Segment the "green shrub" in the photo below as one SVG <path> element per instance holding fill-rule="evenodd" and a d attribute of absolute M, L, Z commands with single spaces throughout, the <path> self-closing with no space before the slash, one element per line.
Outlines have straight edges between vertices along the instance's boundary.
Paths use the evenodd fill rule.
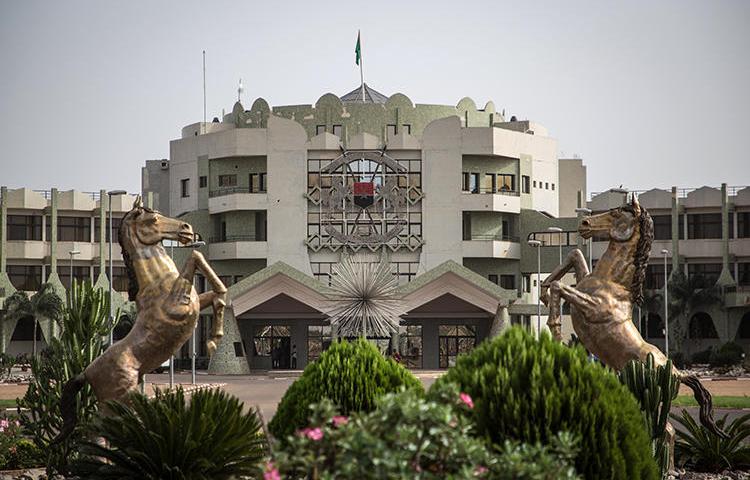
<path fill-rule="evenodd" d="M 739 344 L 732 342 L 727 342 L 717 349 L 712 351 L 709 358 L 709 365 L 712 367 L 727 367 L 741 364 L 744 357 L 744 349 Z"/>
<path fill-rule="evenodd" d="M 97 415 L 90 423 L 86 431 L 92 439 L 103 437 L 107 447 L 94 440 L 81 442 L 81 455 L 72 465 L 72 472 L 83 478 L 110 479 L 226 479 L 247 476 L 257 479 L 265 452 L 265 443 L 260 422 L 254 410 L 243 414 L 243 404 L 236 398 L 219 389 L 203 390 L 194 393 L 188 404 L 181 389 L 170 392 L 158 392 L 154 400 L 137 393 L 131 394 L 127 403 L 108 402 L 107 407 L 111 410 L 112 416 Z"/>
<path fill-rule="evenodd" d="M 681 416 L 672 415 L 673 419 L 683 427 L 676 429 L 675 453 L 676 463 L 683 465 L 688 465 L 698 470 L 705 471 L 720 472 L 727 469 L 731 470 L 750 467 L 750 445 L 746 442 L 750 434 L 750 413 L 733 420 L 726 429 L 727 415 L 716 421 L 716 425 L 729 436 L 725 439 L 720 437 L 698 424 L 688 412 L 683 409 Z"/>
<path fill-rule="evenodd" d="M 391 359 L 384 358 L 374 345 L 362 339 L 350 342 L 344 341 L 334 342 L 321 356 L 318 360 L 308 365 L 300 378 L 291 385 L 280 402 L 276 413 L 269 425 L 270 432 L 278 439 L 284 439 L 298 429 L 308 425 L 309 407 L 325 398 L 331 400 L 345 416 L 358 411 L 368 412 L 374 410 L 376 398 L 386 393 L 397 391 L 402 385 L 422 392 L 422 385 L 407 369 Z"/>
<path fill-rule="evenodd" d="M 471 435 L 472 423 L 464 413 L 471 408 L 461 400 L 456 385 L 447 384 L 426 400 L 413 389 L 386 395 L 377 400 L 377 408 L 369 413 L 356 413 L 349 417 L 339 415 L 327 399 L 313 406 L 310 426 L 289 439 L 276 453 L 274 463 L 267 467 L 268 473 L 276 467 L 282 478 L 391 479 L 476 479 L 480 478 L 544 480 L 577 478 L 570 462 L 575 452 L 571 435 L 561 435 L 551 447 L 506 442 L 497 452 L 490 451 L 482 440 Z"/>
<path fill-rule="evenodd" d="M 669 417 L 672 401 L 677 397 L 680 381 L 672 372 L 672 365 L 669 360 L 665 366 L 655 366 L 653 354 L 648 354 L 646 362 L 634 361 L 629 362 L 619 374 L 619 379 L 631 392 L 639 403 L 648 429 L 651 436 L 654 455 L 663 477 L 668 472 L 670 460 L 669 441 L 666 434 L 666 428 Z"/>
<path fill-rule="evenodd" d="M 705 350 L 697 352 L 692 355 L 691 360 L 693 364 L 708 364 L 712 353 L 712 348 L 710 347 Z"/>
<path fill-rule="evenodd" d="M 569 432 L 580 439 L 580 451 L 575 460 L 576 470 L 587 478 L 654 479 L 660 476 L 651 451 L 651 443 L 637 402 L 612 372 L 588 360 L 583 348 L 572 349 L 554 341 L 547 333 L 537 342 L 528 331 L 515 327 L 495 339 L 483 343 L 470 353 L 459 357 L 456 365 L 435 383 L 454 382 L 474 399 L 475 406 L 472 413 L 478 432 L 494 444 L 502 444 L 507 438 L 523 442 L 549 444 L 559 432 Z"/>
<path fill-rule="evenodd" d="M 11 470 L 43 466 L 44 462 L 41 452 L 37 446 L 29 440 L 23 437 L 20 423 L 17 419 L 10 417 L 2 417 L 0 420 L 0 470 Z"/>

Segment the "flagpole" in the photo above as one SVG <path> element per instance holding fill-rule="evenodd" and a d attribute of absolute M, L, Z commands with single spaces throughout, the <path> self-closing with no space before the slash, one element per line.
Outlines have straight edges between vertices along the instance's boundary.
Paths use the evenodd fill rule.
<path fill-rule="evenodd" d="M 359 63 L 361 76 L 361 91 L 363 103 L 365 103 L 366 99 L 365 98 L 365 93 L 363 75 L 363 56 L 361 50 L 361 37 L 359 31 L 358 32 L 358 42 L 360 46 L 360 59 Z"/>

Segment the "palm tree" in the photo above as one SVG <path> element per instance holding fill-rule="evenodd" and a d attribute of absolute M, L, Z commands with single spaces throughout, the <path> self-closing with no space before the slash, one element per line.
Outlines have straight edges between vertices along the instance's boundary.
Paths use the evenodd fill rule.
<path fill-rule="evenodd" d="M 16 291 L 4 301 L 4 308 L 6 311 L 5 317 L 6 321 L 19 321 L 26 318 L 32 318 L 34 322 L 32 354 L 35 358 L 37 349 L 36 347 L 38 323 L 40 318 L 44 318 L 56 321 L 58 321 L 62 315 L 64 310 L 64 305 L 62 300 L 57 294 L 51 284 L 45 283 L 30 299 L 25 291 Z"/>
<path fill-rule="evenodd" d="M 706 286 L 706 280 L 700 275 L 696 275 L 688 277 L 682 272 L 678 270 L 674 272 L 669 281 L 669 314 L 670 318 L 675 319 L 681 317 L 687 320 L 688 315 L 700 307 L 720 303 L 722 300 L 721 289 L 715 285 Z M 678 342 L 685 340 L 678 337 Z"/>

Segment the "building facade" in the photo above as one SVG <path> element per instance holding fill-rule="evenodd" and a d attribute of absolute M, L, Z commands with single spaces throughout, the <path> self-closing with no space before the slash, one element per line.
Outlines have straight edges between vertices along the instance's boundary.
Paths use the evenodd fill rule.
<path fill-rule="evenodd" d="M 2 310 L 3 301 L 18 289 L 33 295 L 44 283 L 50 283 L 63 301 L 72 280 L 90 281 L 98 287 L 109 289 L 109 236 L 107 230 L 109 208 L 107 191 L 89 192 L 48 190 L 40 191 L 25 188 L 11 189 L 3 186 L 0 190 L 0 336 L 0 349 L 10 354 L 31 353 L 34 334 L 33 320 L 29 318 L 16 323 L 7 321 Z M 114 306 L 124 314 L 131 313 L 132 307 L 126 303 L 127 279 L 116 235 L 112 251 L 114 291 L 122 293 L 114 296 Z M 117 195 L 112 197 L 112 224 L 115 232 L 119 227 L 120 220 L 131 208 L 135 197 L 131 195 Z M 56 324 L 46 319 L 41 319 L 37 335 L 37 352 L 45 347 L 47 341 L 55 332 Z"/>
<path fill-rule="evenodd" d="M 706 186 L 696 189 L 684 189 L 673 187 L 671 191 L 659 189 L 637 192 L 640 204 L 648 210 L 654 222 L 654 240 L 646 276 L 644 305 L 633 318 L 640 318 L 640 328 L 645 340 L 665 349 L 665 317 L 663 297 L 665 281 L 665 263 L 668 283 L 675 272 L 682 272 L 684 278 L 678 292 L 676 287 L 666 295 L 673 301 L 685 306 L 682 312 L 669 319 L 669 352 L 682 352 L 689 359 L 693 354 L 729 341 L 736 341 L 749 351 L 750 343 L 750 187 L 729 187 L 724 183 L 719 189 Z M 587 206 L 596 213 L 621 205 L 625 195 L 615 192 L 595 194 Z M 594 241 L 593 246 L 594 263 L 606 249 L 606 243 Z M 708 298 L 704 303 L 686 303 L 687 296 Z M 713 295 L 706 295 L 705 289 L 711 291 Z"/>
<path fill-rule="evenodd" d="M 303 368 L 335 337 L 327 320 L 330 271 L 343 255 L 357 255 L 368 261 L 387 261 L 398 280 L 403 306 L 398 349 L 412 368 L 444 368 L 491 333 L 493 326 L 514 322 L 531 324 L 536 311 L 535 278 L 537 254 L 524 243 L 529 234 L 544 235 L 548 226 L 561 225 L 567 231 L 556 235 L 555 248 L 545 248 L 543 270 L 549 271 L 557 262 L 561 238 L 565 250 L 577 245 L 575 218 L 559 219 L 560 205 L 585 199 L 585 167 L 579 162 L 565 170 L 582 188 L 566 190 L 573 198 L 562 199 L 557 143 L 541 125 L 529 121 L 505 120 L 490 101 L 480 110 L 469 97 L 454 105 L 415 105 L 403 93 L 387 97 L 366 86 L 364 100 L 360 88 L 342 97 L 326 93 L 314 105 L 272 106 L 258 98 L 247 111 L 239 101 L 223 119 L 189 125 L 170 144 L 170 160 L 148 161 L 142 171 L 144 193 L 152 193 L 158 209 L 187 221 L 209 242 L 204 253 L 230 291 L 225 340 L 211 363 L 210 372 L 243 373 L 252 368 Z M 394 348 L 393 339 L 373 339 L 385 348 Z"/>

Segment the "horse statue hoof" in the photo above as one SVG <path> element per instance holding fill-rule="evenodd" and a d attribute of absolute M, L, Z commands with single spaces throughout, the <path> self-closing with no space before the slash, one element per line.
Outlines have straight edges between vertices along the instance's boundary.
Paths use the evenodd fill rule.
<path fill-rule="evenodd" d="M 216 343 L 212 340 L 208 340 L 206 346 L 207 344 L 208 357 L 212 357 L 215 352 L 217 348 L 217 347 Z"/>

